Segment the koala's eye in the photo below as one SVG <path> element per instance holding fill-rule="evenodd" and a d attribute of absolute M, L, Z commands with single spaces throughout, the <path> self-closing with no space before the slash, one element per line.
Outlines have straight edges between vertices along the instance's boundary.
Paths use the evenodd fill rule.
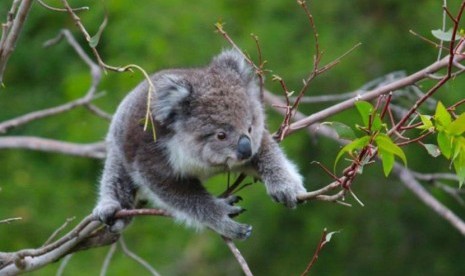
<path fill-rule="evenodd" d="M 220 140 L 225 140 L 227 136 L 225 132 L 218 132 L 217 135 L 217 139 Z"/>
<path fill-rule="evenodd" d="M 249 135 L 252 131 L 252 127 L 249 127 L 248 130 Z"/>

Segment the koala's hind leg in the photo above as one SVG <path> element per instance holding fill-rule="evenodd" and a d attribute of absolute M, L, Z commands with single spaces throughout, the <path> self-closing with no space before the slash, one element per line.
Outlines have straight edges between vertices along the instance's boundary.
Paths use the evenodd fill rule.
<path fill-rule="evenodd" d="M 152 185 L 148 185 L 155 195 L 177 220 L 184 222 L 188 225 L 196 227 L 206 226 L 226 237 L 233 239 L 245 239 L 250 236 L 252 227 L 248 225 L 236 222 L 232 218 L 245 210 L 234 205 L 240 198 L 233 196 L 225 198 L 217 198 L 209 194 L 198 179 L 168 179 L 157 184 L 156 179 L 151 175 L 147 175 L 145 179 Z"/>
<path fill-rule="evenodd" d="M 115 219 L 114 216 L 116 212 L 122 209 L 134 209 L 135 201 L 136 188 L 130 177 L 124 168 L 119 158 L 110 152 L 105 162 L 104 171 L 101 179 L 98 203 L 93 212 L 102 222 L 110 226 L 110 230 L 113 232 L 119 232 L 127 226 L 131 220 L 130 218 L 120 219 Z"/>

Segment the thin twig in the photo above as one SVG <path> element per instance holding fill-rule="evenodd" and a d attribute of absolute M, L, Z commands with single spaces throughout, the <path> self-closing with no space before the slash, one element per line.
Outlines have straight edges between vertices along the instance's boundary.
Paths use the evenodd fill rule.
<path fill-rule="evenodd" d="M 33 1 L 31 0 L 22 0 L 18 8 L 18 10 L 12 22 L 11 29 L 7 29 L 9 31 L 0 47 L 0 85 L 4 84 L 3 83 L 3 78 L 5 69 L 9 59 L 15 48 L 18 39 L 23 27 L 25 21 L 28 14 Z M 17 1 L 13 1 L 13 6 L 18 3 Z"/>
<path fill-rule="evenodd" d="M 407 169 L 400 165 L 396 163 L 394 166 L 393 172 L 398 175 L 403 184 L 413 192 L 420 200 L 434 211 L 441 217 L 448 222 L 463 235 L 465 236 L 465 222 L 458 216 L 448 208 L 431 195 L 415 178 L 413 174 Z"/>
<path fill-rule="evenodd" d="M 110 263 L 115 253 L 117 248 L 117 244 L 115 243 L 111 245 L 109 249 L 102 265 L 101 271 L 100 272 L 100 276 L 106 276 L 108 269 Z"/>
<path fill-rule="evenodd" d="M 73 254 L 68 254 L 70 255 L 67 255 L 61 260 L 60 265 L 57 271 L 56 276 L 62 276 L 66 267 L 73 256 Z"/>
<path fill-rule="evenodd" d="M 10 218 L 2 220 L 0 220 L 0 224 L 9 224 L 16 221 L 22 220 L 22 217 L 16 217 L 14 218 Z"/>
<path fill-rule="evenodd" d="M 122 235 L 119 240 L 119 242 L 123 251 L 123 253 L 135 261 L 146 269 L 151 275 L 156 276 L 160 276 L 160 274 L 146 261 L 139 256 L 134 253 L 128 249 L 128 248 L 124 239 Z"/>
<path fill-rule="evenodd" d="M 63 8 L 59 8 L 53 7 L 47 4 L 41 0 L 37 0 L 38 3 L 45 8 L 51 10 L 51 11 L 62 12 L 67 12 L 67 10 Z M 90 10 L 90 8 L 86 6 L 82 6 L 84 7 L 74 8 L 73 7 L 73 11 L 76 12 L 82 11 L 86 11 Z"/>
<path fill-rule="evenodd" d="M 253 275 L 246 261 L 238 249 L 234 244 L 232 240 L 223 236 L 222 237 L 223 239 L 232 253 L 240 265 L 242 269 L 242 270 L 246 276 L 253 276 Z"/>
<path fill-rule="evenodd" d="M 70 221 L 71 222 L 76 218 L 74 217 L 66 219 L 65 223 L 53 232 L 52 234 L 43 245 L 44 246 L 48 245 L 49 244 L 69 225 Z"/>
<path fill-rule="evenodd" d="M 310 270 L 316 262 L 323 247 L 326 243 L 325 244 L 327 234 L 327 230 L 326 227 L 323 231 L 322 235 L 313 255 L 312 259 L 311 259 L 303 273 L 302 272 L 301 276 L 305 276 L 309 274 Z"/>

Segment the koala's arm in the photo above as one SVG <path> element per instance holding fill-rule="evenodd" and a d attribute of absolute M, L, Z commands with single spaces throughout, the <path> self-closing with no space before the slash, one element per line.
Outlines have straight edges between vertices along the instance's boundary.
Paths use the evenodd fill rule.
<path fill-rule="evenodd" d="M 286 207 L 295 208 L 297 203 L 297 196 L 307 192 L 303 185 L 303 180 L 296 167 L 285 155 L 277 143 L 273 139 L 268 131 L 264 131 L 260 148 L 259 150 L 252 160 L 252 165 L 266 187 L 267 192 L 276 202 L 283 203 Z"/>
<path fill-rule="evenodd" d="M 97 216 L 101 221 L 110 226 L 110 230 L 113 232 L 119 232 L 130 222 L 131 218 L 114 220 L 114 216 L 116 212 L 122 209 L 130 209 L 134 208 L 135 202 L 136 188 L 121 161 L 123 159 L 110 149 L 105 164 L 105 168 L 101 179 L 98 203 L 92 213 Z"/>

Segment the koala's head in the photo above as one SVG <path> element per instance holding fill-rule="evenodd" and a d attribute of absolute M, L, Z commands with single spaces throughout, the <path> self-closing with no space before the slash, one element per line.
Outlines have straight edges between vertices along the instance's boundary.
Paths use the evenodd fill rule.
<path fill-rule="evenodd" d="M 173 70 L 161 72 L 155 79 L 156 95 L 153 110 L 156 120 L 174 133 L 167 141 L 167 145 L 170 162 L 173 167 L 178 173 L 199 176 L 206 176 L 221 170 L 230 169 L 247 162 L 259 149 L 264 129 L 264 118 L 260 92 L 250 66 L 245 61 L 241 54 L 232 50 L 221 52 L 206 68 L 185 70 Z"/>

